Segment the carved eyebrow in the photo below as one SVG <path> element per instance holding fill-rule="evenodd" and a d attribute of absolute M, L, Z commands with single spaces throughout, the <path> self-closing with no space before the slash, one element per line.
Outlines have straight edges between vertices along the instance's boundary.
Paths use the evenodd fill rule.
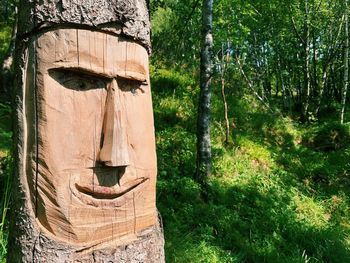
<path fill-rule="evenodd" d="M 112 75 L 101 72 L 99 72 L 89 69 L 81 67 L 75 66 L 62 66 L 58 67 L 49 69 L 49 71 L 65 71 L 70 72 L 79 73 L 87 75 L 94 77 L 108 79 L 112 79 L 113 77 Z"/>
<path fill-rule="evenodd" d="M 117 75 L 121 77 L 126 78 L 133 80 L 136 80 L 142 82 L 146 82 L 147 80 L 147 72 L 144 66 L 137 61 L 133 60 L 126 60 L 124 65 L 120 65 L 120 70 L 118 70 Z"/>
<path fill-rule="evenodd" d="M 121 71 L 117 73 L 117 76 L 126 79 L 133 80 L 135 81 L 144 83 L 147 82 L 147 78 L 145 74 L 139 72 L 129 71 L 128 71 L 124 70 L 126 71 Z"/>
<path fill-rule="evenodd" d="M 50 69 L 49 70 L 49 71 L 54 70 L 58 70 L 75 72 L 85 74 L 93 77 L 97 77 L 111 80 L 112 79 L 116 77 L 121 77 L 121 78 L 135 81 L 145 83 L 147 83 L 147 77 L 145 73 L 137 72 L 135 71 L 121 70 L 114 75 L 82 67 L 74 66 L 60 66 L 62 67 L 58 67 Z"/>

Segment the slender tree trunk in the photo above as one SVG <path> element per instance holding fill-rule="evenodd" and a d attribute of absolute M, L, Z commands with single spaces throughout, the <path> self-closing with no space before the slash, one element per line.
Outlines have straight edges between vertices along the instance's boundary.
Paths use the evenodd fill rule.
<path fill-rule="evenodd" d="M 347 0 L 345 0 L 345 28 L 344 33 L 345 37 L 344 50 L 344 65 L 343 63 L 344 71 L 343 86 L 341 102 L 340 122 L 342 125 L 344 122 L 344 117 L 346 102 L 347 93 L 348 85 L 348 79 L 349 65 L 348 61 L 349 47 L 349 39 L 348 20 L 348 5 Z"/>
<path fill-rule="evenodd" d="M 335 58 L 335 55 L 338 49 L 337 44 L 341 35 L 342 30 L 345 20 L 345 14 L 341 17 L 341 21 L 338 26 L 336 31 L 332 29 L 331 33 L 332 37 L 335 32 L 337 33 L 334 35 L 334 40 L 331 46 L 329 46 L 327 54 L 325 57 L 325 60 L 323 64 L 322 71 L 322 77 L 319 86 L 319 91 L 318 95 L 316 99 L 316 104 L 314 113 L 315 117 L 319 115 L 320 108 L 324 97 L 327 92 L 328 79 L 329 75 L 330 68 Z"/>
<path fill-rule="evenodd" d="M 225 144 L 228 144 L 229 140 L 230 129 L 228 115 L 228 106 L 226 98 L 225 85 L 225 78 L 223 74 L 221 77 L 221 93 L 224 106 L 224 110 L 225 126 L 226 131 L 225 134 Z"/>
<path fill-rule="evenodd" d="M 318 90 L 319 88 L 318 84 L 317 68 L 318 62 L 317 51 L 316 44 L 317 46 L 316 39 L 316 38 L 313 34 L 313 68 L 312 66 L 313 72 L 313 86 L 312 90 L 317 93 L 320 91 Z M 317 95 L 319 94 L 315 94 Z"/>
<path fill-rule="evenodd" d="M 283 105 L 283 109 L 286 110 L 289 108 L 288 102 L 289 102 L 287 95 L 287 93 L 284 79 L 283 75 L 283 71 L 281 66 L 280 59 L 278 59 L 278 63 L 279 71 L 278 69 L 280 82 L 281 83 L 282 95 Z"/>
<path fill-rule="evenodd" d="M 314 113 L 316 117 L 319 113 L 320 109 L 324 94 L 325 89 L 326 89 L 328 73 L 328 67 L 326 68 L 324 68 L 322 76 L 322 78 L 320 86 L 319 92 L 316 103 L 316 107 Z"/>
<path fill-rule="evenodd" d="M 256 81 L 260 90 L 261 94 L 261 96 L 265 102 L 266 99 L 265 90 L 264 88 L 263 81 L 262 82 L 258 76 L 256 76 Z"/>
<path fill-rule="evenodd" d="M 230 129 L 228 115 L 228 106 L 226 97 L 225 86 L 225 77 L 228 64 L 228 56 L 224 51 L 224 44 L 222 44 L 221 51 L 221 94 L 224 107 L 225 130 L 225 141 L 224 141 L 226 145 L 228 144 L 229 140 Z"/>
<path fill-rule="evenodd" d="M 304 0 L 304 34 L 304 84 L 302 96 L 303 96 L 302 101 L 302 118 L 304 121 L 308 121 L 310 98 L 311 91 L 310 78 L 310 37 L 309 4 L 309 0 Z"/>
<path fill-rule="evenodd" d="M 329 106 L 332 100 L 337 100 L 337 92 L 338 94 L 337 88 L 337 84 L 336 86 L 337 80 L 337 74 L 336 65 L 334 64 L 332 64 L 330 77 L 330 81 L 328 89 L 328 96 L 329 100 L 327 101 Z"/>
<path fill-rule="evenodd" d="M 302 78 L 301 75 L 303 74 L 297 74 L 296 78 L 297 82 L 297 99 L 298 103 L 300 106 L 299 110 L 300 109 L 302 111 L 303 95 L 302 96 L 303 92 Z"/>
<path fill-rule="evenodd" d="M 204 183 L 207 177 L 211 174 L 212 163 L 210 131 L 211 111 L 211 89 L 212 67 L 212 55 L 213 43 L 212 28 L 213 6 L 213 0 L 203 0 L 202 21 L 202 31 L 201 54 L 200 77 L 200 90 L 198 107 L 197 132 L 197 157 L 196 178 L 199 183 Z"/>
<path fill-rule="evenodd" d="M 270 107 L 259 94 L 254 88 L 253 83 L 248 77 L 244 71 L 243 66 L 241 62 L 239 57 L 236 57 L 237 64 L 239 65 L 239 69 L 246 83 L 250 89 L 261 103 L 268 109 L 272 112 L 274 111 L 270 108 Z"/>
<path fill-rule="evenodd" d="M 276 76 L 277 81 L 276 82 L 275 95 L 274 95 L 277 99 L 278 97 L 278 96 L 280 89 L 280 84 L 281 86 L 279 75 L 280 71 L 279 73 L 279 69 L 277 69 Z"/>

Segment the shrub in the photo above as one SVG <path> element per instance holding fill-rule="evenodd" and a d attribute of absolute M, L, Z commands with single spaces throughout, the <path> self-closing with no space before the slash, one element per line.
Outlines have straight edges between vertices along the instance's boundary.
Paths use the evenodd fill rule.
<path fill-rule="evenodd" d="M 350 144 L 350 125 L 342 125 L 338 123 L 332 122 L 324 125 L 319 128 L 318 127 L 311 131 L 304 140 L 304 143 L 309 147 L 317 151 L 328 152 L 338 150 L 343 148 Z"/>

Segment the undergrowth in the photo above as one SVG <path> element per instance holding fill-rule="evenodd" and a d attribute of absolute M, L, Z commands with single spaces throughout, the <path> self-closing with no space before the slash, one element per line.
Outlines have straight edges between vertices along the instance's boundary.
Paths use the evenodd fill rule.
<path fill-rule="evenodd" d="M 0 226 L 0 262 L 6 262 L 5 258 L 6 256 L 7 250 L 8 230 L 9 224 L 7 216 L 10 208 L 10 200 L 11 195 L 10 188 L 11 184 L 12 166 L 13 168 L 11 156 L 9 154 L 8 156 L 0 160 L 0 192 L 1 200 L 0 207 L 1 211 Z"/>
<path fill-rule="evenodd" d="M 227 95 L 231 128 L 230 145 L 224 145 L 225 136 L 223 108 L 218 87 L 214 86 L 212 126 L 212 148 L 214 160 L 214 174 L 208 181 L 205 201 L 202 197 L 200 186 L 193 179 L 195 167 L 195 145 L 196 103 L 198 88 L 190 75 L 169 70 L 153 68 L 152 83 L 154 101 L 158 165 L 158 207 L 163 217 L 165 230 L 167 262 L 350 262 L 349 178 L 350 166 L 348 161 L 350 156 L 349 137 L 349 127 L 330 122 L 305 126 L 279 114 L 273 114 L 265 109 L 251 96 L 242 95 L 235 87 L 229 87 Z"/>
<path fill-rule="evenodd" d="M 7 249 L 8 225 L 8 220 L 7 216 L 9 208 L 10 200 L 10 187 L 12 172 L 12 158 L 9 153 L 10 152 L 11 138 L 11 130 L 10 105 L 7 103 L 0 103 L 0 198 L 0 209 L 1 213 L 0 224 L 0 262 L 5 262 L 5 260 Z"/>

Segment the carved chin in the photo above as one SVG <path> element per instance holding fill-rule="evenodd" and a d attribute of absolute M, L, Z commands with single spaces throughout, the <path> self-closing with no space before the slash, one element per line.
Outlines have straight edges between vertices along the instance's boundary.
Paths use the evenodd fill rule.
<path fill-rule="evenodd" d="M 143 177 L 130 181 L 126 182 L 122 185 L 118 185 L 113 187 L 109 187 L 92 184 L 71 183 L 70 187 L 71 191 L 76 198 L 84 204 L 90 206 L 108 208 L 113 208 L 123 206 L 131 201 L 134 201 L 135 197 L 139 196 L 149 183 L 149 178 Z"/>

